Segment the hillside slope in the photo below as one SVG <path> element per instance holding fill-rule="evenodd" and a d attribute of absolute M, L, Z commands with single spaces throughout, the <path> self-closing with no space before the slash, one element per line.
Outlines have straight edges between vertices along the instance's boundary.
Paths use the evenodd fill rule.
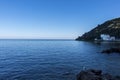
<path fill-rule="evenodd" d="M 83 34 L 83 35 L 78 37 L 76 40 L 83 40 L 87 41 L 94 40 L 96 38 L 100 39 L 100 35 L 103 34 L 109 34 L 111 36 L 115 36 L 116 38 L 120 38 L 120 18 L 114 18 L 116 19 L 109 20 L 105 22 L 104 23 L 99 25 L 95 28 L 88 32 Z"/>

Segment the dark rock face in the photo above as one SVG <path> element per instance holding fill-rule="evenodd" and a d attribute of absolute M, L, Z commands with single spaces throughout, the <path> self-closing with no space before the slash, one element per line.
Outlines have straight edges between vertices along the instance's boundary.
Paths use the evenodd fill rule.
<path fill-rule="evenodd" d="M 120 53 L 120 48 L 109 48 L 111 49 L 103 50 L 102 53 L 108 53 L 106 54 L 115 53 Z"/>
<path fill-rule="evenodd" d="M 77 80 L 101 80 L 101 72 L 103 71 L 99 70 L 94 70 L 90 69 L 92 70 L 81 71 L 77 76 Z"/>
<path fill-rule="evenodd" d="M 85 70 L 80 72 L 77 76 L 77 80 L 120 80 L 120 77 L 119 76 L 115 77 L 111 76 L 113 75 L 107 74 L 102 74 L 102 71 L 100 70 L 88 69 L 90 70 Z"/>

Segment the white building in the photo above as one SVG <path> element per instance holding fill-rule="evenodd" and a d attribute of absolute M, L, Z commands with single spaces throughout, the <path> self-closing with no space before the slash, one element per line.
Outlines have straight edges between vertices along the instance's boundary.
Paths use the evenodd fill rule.
<path fill-rule="evenodd" d="M 115 36 L 114 38 L 112 35 L 111 40 L 115 40 Z"/>
<path fill-rule="evenodd" d="M 102 34 L 101 35 L 101 39 L 104 40 L 110 40 L 110 35 Z"/>
<path fill-rule="evenodd" d="M 116 37 L 105 34 L 101 34 L 101 36 L 100 36 L 102 40 L 108 41 L 112 41 L 116 39 L 114 38 Z"/>

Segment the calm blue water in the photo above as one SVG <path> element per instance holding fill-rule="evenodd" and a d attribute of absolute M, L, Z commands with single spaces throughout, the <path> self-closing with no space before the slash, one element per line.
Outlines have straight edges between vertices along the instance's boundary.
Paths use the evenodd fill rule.
<path fill-rule="evenodd" d="M 100 53 L 101 50 L 107 48 L 114 46 L 120 46 L 119 44 L 112 44 L 104 43 L 100 45 L 100 44 L 91 43 L 87 42 L 76 41 L 72 40 L 0 40 L 0 80 L 75 80 L 76 78 L 76 74 L 80 72 L 85 66 L 87 69 L 91 68 L 100 69 L 104 71 L 105 72 L 110 73 L 114 75 L 120 75 L 120 55 L 116 54 L 111 54 L 109 55 Z"/>

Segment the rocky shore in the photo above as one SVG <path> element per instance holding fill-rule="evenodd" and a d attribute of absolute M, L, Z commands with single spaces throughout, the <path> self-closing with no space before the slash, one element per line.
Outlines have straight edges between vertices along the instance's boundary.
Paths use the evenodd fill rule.
<path fill-rule="evenodd" d="M 104 50 L 100 53 L 108 53 L 106 54 L 115 53 L 119 53 L 120 55 L 120 48 L 111 48 L 109 49 Z"/>
<path fill-rule="evenodd" d="M 109 74 L 105 73 L 107 74 L 103 74 L 101 70 L 90 69 L 88 70 L 84 70 L 80 72 L 77 76 L 77 80 L 120 80 L 120 76 L 113 76 Z"/>

